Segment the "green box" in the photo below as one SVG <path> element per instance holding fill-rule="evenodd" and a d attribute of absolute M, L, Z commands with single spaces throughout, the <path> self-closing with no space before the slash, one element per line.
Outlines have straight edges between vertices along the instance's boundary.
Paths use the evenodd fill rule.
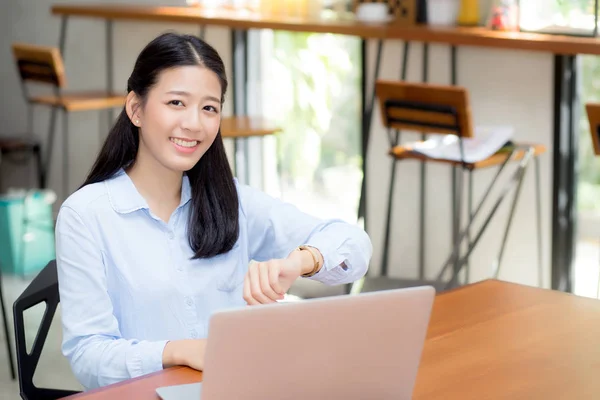
<path fill-rule="evenodd" d="M 0 268 L 4 274 L 10 274 L 24 276 L 37 274 L 48 262 L 55 258 L 54 221 L 51 208 L 56 196 L 52 192 L 34 191 L 25 192 L 20 191 L 0 197 Z"/>

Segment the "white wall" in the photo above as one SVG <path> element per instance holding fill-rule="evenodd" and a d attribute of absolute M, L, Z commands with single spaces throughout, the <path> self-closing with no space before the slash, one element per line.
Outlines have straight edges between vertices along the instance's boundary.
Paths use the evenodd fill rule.
<path fill-rule="evenodd" d="M 544 143 L 551 151 L 552 91 L 552 56 L 548 54 L 474 48 L 460 48 L 458 54 L 458 81 L 469 89 L 476 124 L 514 124 L 518 140 Z M 0 15 L 0 80 L 4 93 L 0 101 L 0 133 L 4 135 L 17 133 L 26 130 L 26 110 L 10 52 L 10 43 L 18 41 L 57 46 L 59 36 L 59 18 L 49 14 L 53 0 L 21 0 L 8 2 Z M 69 89 L 105 88 L 105 36 L 103 20 L 72 18 L 69 22 L 65 53 Z M 396 198 L 391 269 L 393 275 L 414 276 L 416 272 L 418 245 L 418 164 L 402 162 L 399 166 Z M 532 285 L 537 283 L 533 196 L 533 170 L 529 171 L 507 246 L 501 278 Z M 427 271 L 433 276 L 450 251 L 450 173 L 447 167 L 433 166 L 428 168 L 427 233 Z M 372 273 L 378 272 L 389 167 L 389 160 L 386 156 L 387 139 L 379 121 L 379 109 L 375 109 L 369 168 L 369 228 L 375 248 Z M 159 33 L 170 28 L 198 34 L 199 26 L 150 23 L 116 22 L 114 26 L 115 89 L 123 90 L 136 56 L 144 45 Z M 70 120 L 71 184 L 72 189 L 83 180 L 97 151 L 101 139 L 106 131 L 106 115 L 94 112 L 73 114 Z M 507 203 L 500 211 L 472 258 L 472 281 L 486 278 L 498 247 L 507 209 Z M 551 153 L 542 156 L 542 203 L 544 238 L 545 278 L 548 283 L 551 192 Z M 431 46 L 430 65 L 430 82 L 449 83 L 449 49 L 444 46 Z M 401 62 L 401 43 L 389 42 L 385 49 L 382 78 L 398 79 Z M 230 70 L 229 30 L 220 28 L 209 28 L 206 39 L 217 48 Z M 58 135 L 49 186 L 60 190 L 61 141 Z M 411 49 L 409 80 L 420 81 L 421 44 L 414 44 Z M 475 180 L 475 200 L 480 196 L 493 171 L 478 171 Z M 49 113 L 39 108 L 35 121 L 35 132 L 45 137 Z M 126 3 L 184 5 L 184 0 L 129 0 Z M 85 0 L 67 1 L 61 3 L 83 3 Z M 105 0 L 104 3 L 124 3 L 116 0 Z M 224 112 L 230 111 L 231 101 Z"/>

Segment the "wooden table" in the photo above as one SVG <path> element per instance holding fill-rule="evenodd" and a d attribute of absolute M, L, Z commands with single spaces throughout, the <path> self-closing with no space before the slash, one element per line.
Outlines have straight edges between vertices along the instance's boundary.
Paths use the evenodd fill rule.
<path fill-rule="evenodd" d="M 241 140 L 246 140 L 253 137 L 262 138 L 266 136 L 276 134 L 282 130 L 266 118 L 253 116 L 235 116 L 233 117 L 224 117 L 221 121 L 221 134 L 223 139 L 227 139 L 234 140 L 235 145 Z M 232 168 L 235 174 L 238 175 L 238 164 L 235 154 L 232 161 Z M 248 158 L 245 156 L 243 170 L 248 172 Z M 261 162 L 262 175 L 264 173 L 264 162 Z"/>
<path fill-rule="evenodd" d="M 414 393 L 414 400 L 472 400 L 495 399 L 552 400 L 556 399 L 581 400 L 600 398 L 600 301 L 578 297 L 560 292 L 539 289 L 493 280 L 489 280 L 440 294 L 436 298 Z M 157 399 L 155 389 L 161 386 L 202 381 L 202 374 L 185 367 L 176 367 L 140 378 L 70 397 L 69 399 L 101 400 L 136 399 Z"/>
<path fill-rule="evenodd" d="M 221 133 L 223 138 L 238 138 L 261 137 L 271 135 L 281 131 L 281 129 L 266 118 L 256 117 L 241 116 L 239 117 L 223 117 L 221 121 Z"/>

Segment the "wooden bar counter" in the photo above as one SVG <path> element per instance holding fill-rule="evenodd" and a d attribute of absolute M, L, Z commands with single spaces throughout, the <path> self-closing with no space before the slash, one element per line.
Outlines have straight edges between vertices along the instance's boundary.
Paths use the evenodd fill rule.
<path fill-rule="evenodd" d="M 51 10 L 54 15 L 98 18 L 106 20 L 128 20 L 185 23 L 210 26 L 218 26 L 236 29 L 264 29 L 351 35 L 369 39 L 384 39 L 414 41 L 462 46 L 474 46 L 546 52 L 556 54 L 589 54 L 600 55 L 600 39 L 519 32 L 501 32 L 479 27 L 470 28 L 464 27 L 437 28 L 424 25 L 404 26 L 393 23 L 366 23 L 350 20 L 328 20 L 274 17 L 233 10 L 209 10 L 198 7 L 174 7 L 89 4 L 91 5 L 54 5 Z"/>

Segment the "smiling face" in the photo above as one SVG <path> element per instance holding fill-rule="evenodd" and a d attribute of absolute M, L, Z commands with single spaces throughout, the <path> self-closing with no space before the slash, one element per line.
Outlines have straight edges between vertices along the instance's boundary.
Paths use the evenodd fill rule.
<path fill-rule="evenodd" d="M 182 66 L 162 71 L 156 83 L 148 92 L 146 101 L 142 104 L 134 92 L 130 92 L 127 99 L 127 109 L 133 124 L 139 127 L 140 137 L 138 153 L 136 162 L 143 159 L 145 163 L 152 162 L 172 171 L 182 172 L 190 170 L 200 159 L 213 143 L 218 133 L 221 117 L 221 86 L 217 75 L 210 70 L 201 66 Z"/>

